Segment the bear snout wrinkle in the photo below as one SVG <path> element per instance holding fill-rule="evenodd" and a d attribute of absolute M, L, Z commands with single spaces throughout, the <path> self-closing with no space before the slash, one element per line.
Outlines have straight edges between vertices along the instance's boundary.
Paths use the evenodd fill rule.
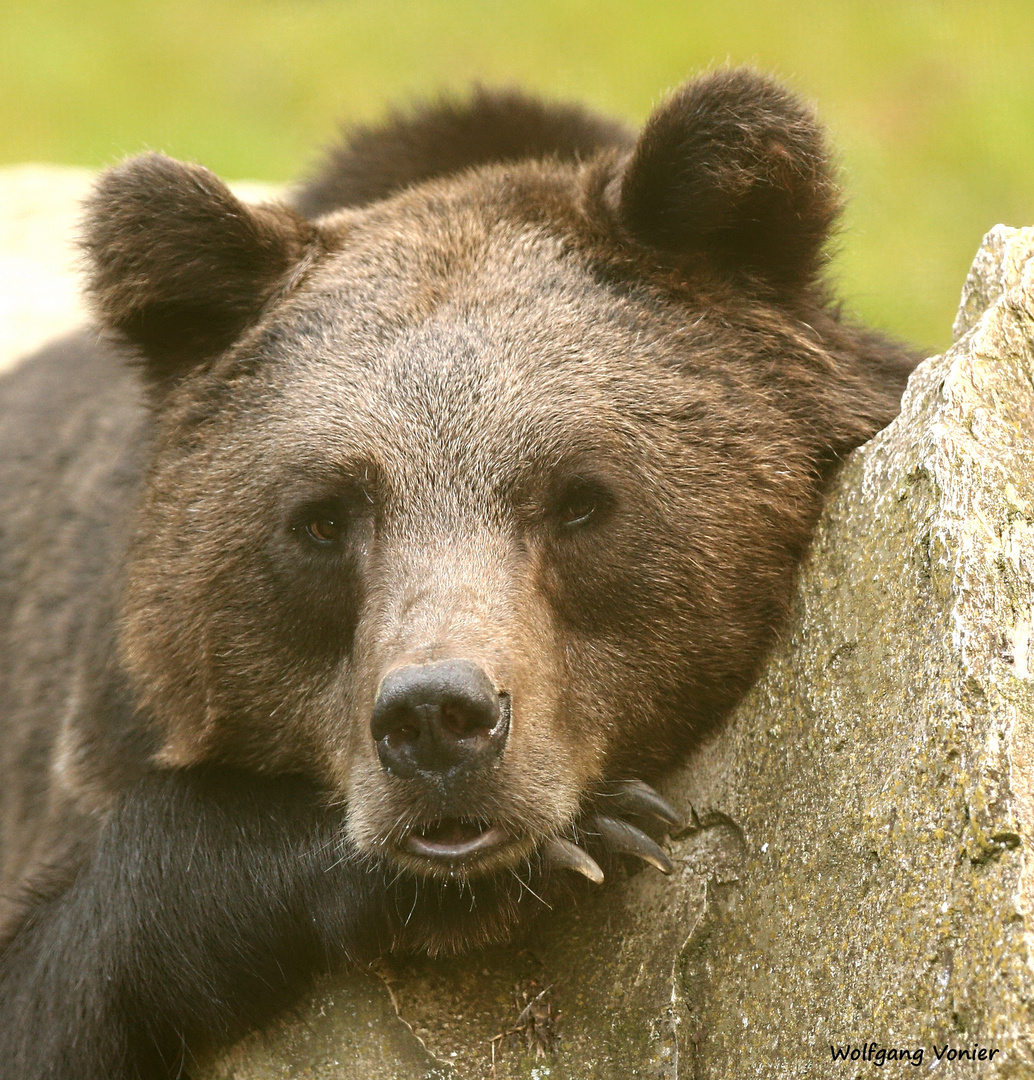
<path fill-rule="evenodd" d="M 421 665 L 409 665 L 393 669 L 383 680 L 372 711 L 371 730 L 382 766 L 389 774 L 406 780 L 421 776 L 447 780 L 462 777 L 492 764 L 503 752 L 509 733 L 509 707 L 501 707 L 501 697 L 483 670 L 470 660 L 452 659 Z"/>

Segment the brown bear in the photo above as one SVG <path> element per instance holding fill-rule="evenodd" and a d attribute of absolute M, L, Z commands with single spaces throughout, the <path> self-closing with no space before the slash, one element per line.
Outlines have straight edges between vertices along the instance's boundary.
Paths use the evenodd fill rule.
<path fill-rule="evenodd" d="M 198 1053 L 232 1038 L 292 999 L 317 969 L 397 949 L 456 950 L 499 938 L 551 896 L 630 853 L 666 868 L 656 829 L 675 815 L 647 784 L 693 747 L 751 684 L 780 624 L 828 479 L 840 458 L 893 418 L 913 358 L 903 349 L 842 319 L 823 282 L 824 250 L 840 201 L 822 131 L 797 98 L 753 71 L 726 69 L 684 86 L 655 111 L 638 137 L 588 111 L 479 90 L 464 104 L 441 102 L 354 133 L 289 205 L 243 206 L 211 172 L 150 154 L 103 174 L 88 205 L 83 242 L 99 330 L 57 342 L 0 383 L 2 615 L 0 619 L 0 1078 L 90 1080 L 184 1076 Z"/>

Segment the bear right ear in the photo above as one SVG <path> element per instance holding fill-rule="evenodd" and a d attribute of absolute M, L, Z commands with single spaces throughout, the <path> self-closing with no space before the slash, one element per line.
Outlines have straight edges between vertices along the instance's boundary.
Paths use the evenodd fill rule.
<path fill-rule="evenodd" d="M 608 197 L 624 234 L 677 264 L 700 260 L 723 272 L 744 273 L 778 288 L 796 288 L 808 283 L 822 266 L 823 248 L 841 205 L 823 133 L 807 106 L 774 81 L 747 68 L 716 71 L 682 87 L 650 116 L 635 147 L 614 178 Z"/>
<path fill-rule="evenodd" d="M 102 322 L 137 347 L 144 359 L 149 377 L 159 386 L 225 349 L 258 318 L 263 306 L 285 283 L 292 270 L 321 250 L 318 229 L 288 208 L 276 205 L 246 206 L 211 172 L 154 153 L 130 160 L 103 173 L 87 203 L 82 242 L 89 270 L 87 287 Z"/>

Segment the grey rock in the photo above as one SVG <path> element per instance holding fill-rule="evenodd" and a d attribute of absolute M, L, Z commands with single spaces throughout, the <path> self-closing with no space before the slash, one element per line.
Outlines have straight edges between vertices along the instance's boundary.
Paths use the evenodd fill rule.
<path fill-rule="evenodd" d="M 349 973 L 322 985 L 293 1014 L 236 1047 L 211 1067 L 210 1080 L 483 1078 L 727 1080 L 878 1075 L 879 1050 L 909 1051 L 885 1064 L 899 1076 L 920 1051 L 939 1077 L 1034 1077 L 1034 957 L 1030 932 L 1034 884 L 1034 649 L 1034 229 L 989 232 L 965 287 L 952 350 L 921 365 L 910 382 L 899 419 L 851 457 L 837 478 L 799 582 L 793 620 L 761 680 L 718 736 L 672 778 L 666 793 L 694 824 L 667 844 L 676 869 L 670 880 L 646 869 L 592 894 L 575 910 L 550 914 L 521 942 L 450 962 L 394 959 L 373 972 Z M 866 1049 L 870 1060 L 833 1061 L 831 1046 Z M 974 1060 L 935 1052 L 946 1046 L 976 1052 Z"/>
<path fill-rule="evenodd" d="M 29 164 L 0 168 L 0 367 L 0 372 L 47 341 L 81 324 L 86 316 L 76 281 L 74 241 L 79 206 L 88 191 L 93 177 L 89 170 Z"/>

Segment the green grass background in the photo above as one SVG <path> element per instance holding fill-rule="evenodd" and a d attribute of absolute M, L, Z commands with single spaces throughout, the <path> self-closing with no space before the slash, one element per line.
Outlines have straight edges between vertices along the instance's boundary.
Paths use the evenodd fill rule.
<path fill-rule="evenodd" d="M 0 0 L 0 163 L 43 161 L 100 166 L 149 147 L 201 162 L 227 177 L 287 181 L 304 170 L 341 121 L 375 118 L 388 104 L 471 83 L 518 83 L 556 96 L 576 98 L 639 122 L 666 91 L 697 71 L 722 62 L 750 63 L 775 73 L 813 100 L 835 136 L 850 201 L 834 270 L 851 309 L 863 318 L 932 349 L 946 346 L 962 280 L 982 234 L 995 223 L 1034 224 L 1034 2 L 1030 0 L 825 0 L 716 2 L 712 0 L 498 0 Z"/>

